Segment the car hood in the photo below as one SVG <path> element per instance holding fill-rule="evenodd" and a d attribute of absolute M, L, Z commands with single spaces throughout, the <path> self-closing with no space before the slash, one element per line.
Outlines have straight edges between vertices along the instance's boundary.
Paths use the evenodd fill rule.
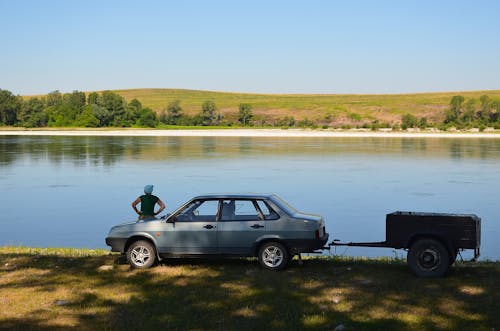
<path fill-rule="evenodd" d="M 129 226 L 133 224 L 135 224 L 138 222 L 136 221 L 131 221 L 127 222 L 121 223 L 117 225 L 116 225 L 111 228 L 112 229 L 123 227 Z"/>
<path fill-rule="evenodd" d="M 129 230 L 134 227 L 141 226 L 141 224 L 143 224 L 150 221 L 139 222 L 137 221 L 128 221 L 114 226 L 110 229 L 109 233 L 115 232 L 118 231 L 118 232 L 123 231 Z M 158 221 L 156 220 L 150 220 L 153 221 Z"/>

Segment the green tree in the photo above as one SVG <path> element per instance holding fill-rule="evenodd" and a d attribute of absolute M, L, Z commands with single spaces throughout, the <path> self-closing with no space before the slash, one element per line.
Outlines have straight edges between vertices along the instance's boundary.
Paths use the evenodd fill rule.
<path fill-rule="evenodd" d="M 406 130 L 408 128 L 414 128 L 418 126 L 418 118 L 411 114 L 407 113 L 402 116 L 402 122 L 401 126 L 403 130 Z"/>
<path fill-rule="evenodd" d="M 418 127 L 421 129 L 423 129 L 427 128 L 428 124 L 427 118 L 425 117 L 421 117 L 419 121 Z"/>
<path fill-rule="evenodd" d="M 472 98 L 465 103 L 464 110 L 462 113 L 460 118 L 463 123 L 469 125 L 467 126 L 471 126 L 473 121 L 476 113 L 476 99 Z"/>
<path fill-rule="evenodd" d="M 484 122 L 488 123 L 489 121 L 489 113 L 491 108 L 492 102 L 492 101 L 489 96 L 485 95 L 482 95 L 479 100 L 480 101 L 479 110 L 477 113 L 477 117 Z"/>
<path fill-rule="evenodd" d="M 201 114 L 203 119 L 203 125 L 213 125 L 217 117 L 216 110 L 217 112 L 217 107 L 215 103 L 212 101 L 205 101 L 202 105 L 202 110 Z"/>
<path fill-rule="evenodd" d="M 179 121 L 182 115 L 182 108 L 180 105 L 180 100 L 174 100 L 169 103 L 166 108 L 166 112 L 164 120 L 165 123 L 175 125 L 179 124 Z"/>
<path fill-rule="evenodd" d="M 126 126 L 127 122 L 126 113 L 127 104 L 123 97 L 113 92 L 109 91 L 104 91 L 101 96 L 102 102 L 102 106 L 107 109 L 110 113 L 111 117 L 110 124 L 114 126 Z"/>
<path fill-rule="evenodd" d="M 500 122 L 500 100 L 493 100 L 492 103 L 490 111 L 490 123 L 495 123 L 499 124 Z"/>
<path fill-rule="evenodd" d="M 17 115 L 21 108 L 23 102 L 21 98 L 12 94 L 10 91 L 0 89 L 0 124 L 7 125 L 13 125 L 17 124 Z"/>
<path fill-rule="evenodd" d="M 140 101 L 136 99 L 132 99 L 127 105 L 125 113 L 123 114 L 122 125 L 123 126 L 131 126 L 136 123 L 137 119 L 140 117 L 143 107 Z"/>
<path fill-rule="evenodd" d="M 453 96 L 450 101 L 450 108 L 447 110 L 446 115 L 445 123 L 456 123 L 459 118 L 461 114 L 464 101 L 465 100 L 463 96 L 459 95 L 455 96 Z"/>
<path fill-rule="evenodd" d="M 490 99 L 490 97 L 486 95 L 481 95 L 480 100 L 479 110 L 477 113 L 477 117 L 485 124 L 493 124 L 498 121 L 500 109 L 500 101 L 496 100 Z"/>
<path fill-rule="evenodd" d="M 95 116 L 92 110 L 92 106 L 90 105 L 86 105 L 83 110 L 78 116 L 75 121 L 76 125 L 80 127 L 97 127 L 101 124 L 100 123 L 99 119 Z"/>
<path fill-rule="evenodd" d="M 215 121 L 215 125 L 221 125 L 222 121 L 223 121 L 224 115 L 219 112 L 216 113 Z"/>
<path fill-rule="evenodd" d="M 139 112 L 143 107 L 140 101 L 135 98 L 134 99 L 130 101 L 128 105 L 129 107 L 134 109 L 135 111 Z"/>
<path fill-rule="evenodd" d="M 87 101 L 88 105 L 97 105 L 101 104 L 101 98 L 97 92 L 91 92 L 88 96 Z"/>
<path fill-rule="evenodd" d="M 144 127 L 155 127 L 158 123 L 158 119 L 155 113 L 152 109 L 148 108 L 145 108 L 141 109 L 139 117 L 137 121 L 137 125 Z"/>
<path fill-rule="evenodd" d="M 94 116 L 98 119 L 99 123 L 98 127 L 103 127 L 111 125 L 112 115 L 110 111 L 107 108 L 100 106 L 96 104 L 90 104 L 89 106 Z"/>
<path fill-rule="evenodd" d="M 76 111 L 67 104 L 64 103 L 56 106 L 51 106 L 45 109 L 46 115 L 47 113 L 48 126 L 63 127 L 67 127 L 71 126 L 76 125 L 75 121 L 78 114 Z"/>
<path fill-rule="evenodd" d="M 45 105 L 44 101 L 38 98 L 31 98 L 27 101 L 23 102 L 20 112 L 18 114 L 18 119 L 21 125 L 25 127 L 42 127 L 47 125 L 47 116 L 45 112 Z"/>
<path fill-rule="evenodd" d="M 84 92 L 76 91 L 76 90 L 71 93 L 65 94 L 63 96 L 63 102 L 69 106 L 71 108 L 77 110 L 77 113 L 80 113 L 83 109 L 86 103 L 86 97 Z"/>
<path fill-rule="evenodd" d="M 46 106 L 49 107 L 54 106 L 58 106 L 62 104 L 63 100 L 61 93 L 57 90 L 56 90 L 47 94 L 46 101 Z"/>
<path fill-rule="evenodd" d="M 250 104 L 246 103 L 242 103 L 239 105 L 239 109 L 238 118 L 239 122 L 244 126 L 252 119 L 253 115 L 252 111 L 252 107 Z"/>
<path fill-rule="evenodd" d="M 194 117 L 185 116 L 181 117 L 181 119 L 180 124 L 185 125 L 191 125 L 198 126 L 203 125 L 204 120 L 202 114 L 200 113 L 193 116 Z"/>

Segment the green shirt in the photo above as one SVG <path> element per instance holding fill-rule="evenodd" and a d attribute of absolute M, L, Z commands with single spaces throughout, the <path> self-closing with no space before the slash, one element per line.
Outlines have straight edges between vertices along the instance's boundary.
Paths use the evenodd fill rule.
<path fill-rule="evenodd" d="M 158 197 L 151 194 L 147 194 L 140 196 L 141 204 L 141 209 L 142 215 L 149 216 L 154 216 L 154 209 L 155 205 L 159 199 Z"/>

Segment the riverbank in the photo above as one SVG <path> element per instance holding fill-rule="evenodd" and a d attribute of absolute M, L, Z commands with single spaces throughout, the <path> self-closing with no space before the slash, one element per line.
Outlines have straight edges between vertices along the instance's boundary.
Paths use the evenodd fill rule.
<path fill-rule="evenodd" d="M 213 137 L 347 137 L 370 137 L 393 138 L 500 138 L 500 132 L 476 132 L 472 131 L 462 132 L 418 131 L 398 131 L 382 130 L 376 131 L 359 129 L 347 130 L 323 130 L 301 129 L 233 129 L 230 128 L 226 129 L 25 129 L 21 130 L 17 129 L 4 129 L 0 130 L 0 135 L 52 136 L 173 136 L 189 136 L 200 137 L 204 136 Z"/>
<path fill-rule="evenodd" d="M 213 260 L 175 259 L 148 270 L 131 270 L 118 255 L 102 250 L 68 249 L 40 249 L 16 247 L 0 247 L 0 303 L 5 309 L 0 310 L 0 329 L 33 330 L 94 330 L 98 329 L 117 330 L 256 330 L 332 330 L 342 324 L 346 330 L 491 330 L 500 328 L 500 263 L 483 262 L 453 266 L 448 276 L 440 279 L 420 279 L 412 276 L 403 260 L 394 259 L 376 260 L 341 258 L 311 258 L 301 267 L 295 260 L 284 272 L 273 272 L 261 269 L 254 259 Z"/>

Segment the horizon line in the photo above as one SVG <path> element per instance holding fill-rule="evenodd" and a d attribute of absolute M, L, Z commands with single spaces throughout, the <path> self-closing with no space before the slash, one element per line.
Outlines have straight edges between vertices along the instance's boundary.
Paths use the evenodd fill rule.
<path fill-rule="evenodd" d="M 28 94 L 16 94 L 22 97 L 31 97 L 44 96 L 56 91 L 58 91 L 63 94 L 70 93 L 77 91 L 87 93 L 85 94 L 96 92 L 113 91 L 111 92 L 124 91 L 147 90 L 173 90 L 182 91 L 203 92 L 210 93 L 233 94 L 262 95 L 305 96 L 323 96 L 346 95 L 351 95 L 355 96 L 364 95 L 372 96 L 393 95 L 408 95 L 431 94 L 469 93 L 488 92 L 500 91 L 500 88 L 496 89 L 461 90 L 436 91 L 418 92 L 405 92 L 383 93 L 313 93 L 315 92 L 307 93 L 272 93 L 250 92 L 234 91 L 212 90 L 183 88 L 159 87 L 143 87 L 141 88 L 123 88 L 109 89 L 87 90 L 82 90 L 74 89 L 70 91 L 56 89 L 46 93 Z"/>

